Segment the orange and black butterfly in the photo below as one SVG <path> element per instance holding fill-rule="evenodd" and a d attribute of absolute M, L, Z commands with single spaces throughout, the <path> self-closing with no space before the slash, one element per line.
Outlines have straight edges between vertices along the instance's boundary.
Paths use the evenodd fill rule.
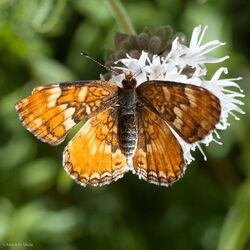
<path fill-rule="evenodd" d="M 63 159 L 64 168 L 74 180 L 84 186 L 88 184 L 99 186 L 111 183 L 122 177 L 127 171 L 132 170 L 141 178 L 151 183 L 167 186 L 180 178 L 185 170 L 185 162 L 181 146 L 174 135 L 173 130 L 184 140 L 188 143 L 193 143 L 203 139 L 214 129 L 220 118 L 221 108 L 219 99 L 206 89 L 193 85 L 157 80 L 147 81 L 136 87 L 137 83 L 131 72 L 127 71 L 122 82 L 123 87 L 118 87 L 115 83 L 108 81 L 85 81 L 47 85 L 35 88 L 30 96 L 17 103 L 16 109 L 25 127 L 39 139 L 53 145 L 57 145 L 63 141 L 68 131 L 83 119 L 87 119 L 86 123 L 69 143 L 65 149 Z"/>

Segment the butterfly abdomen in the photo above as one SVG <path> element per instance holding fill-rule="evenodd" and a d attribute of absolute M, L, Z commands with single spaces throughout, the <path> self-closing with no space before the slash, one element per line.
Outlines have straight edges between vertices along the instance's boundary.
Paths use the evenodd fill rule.
<path fill-rule="evenodd" d="M 133 156 L 136 146 L 137 138 L 137 127 L 136 106 L 136 97 L 133 89 L 122 89 L 121 92 L 121 100 L 119 113 L 118 134 L 119 138 L 120 146 L 123 152 L 127 159 L 132 156 Z"/>

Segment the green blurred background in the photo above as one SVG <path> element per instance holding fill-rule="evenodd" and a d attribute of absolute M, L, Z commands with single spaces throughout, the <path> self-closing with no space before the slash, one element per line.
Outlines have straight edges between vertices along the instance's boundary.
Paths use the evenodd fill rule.
<path fill-rule="evenodd" d="M 215 56 L 229 55 L 230 59 L 223 63 L 209 67 L 211 77 L 218 66 L 227 66 L 230 72 L 227 77 L 244 77 L 239 83 L 246 93 L 244 109 L 247 115 L 240 115 L 241 121 L 236 121 L 231 117 L 231 126 L 225 131 L 221 132 L 223 146 L 212 143 L 205 150 L 208 159 L 206 163 L 199 152 L 194 153 L 196 160 L 189 166 L 184 178 L 169 188 L 154 186 L 140 180 L 134 175 L 128 174 L 116 183 L 99 188 L 89 187 L 83 188 L 72 181 L 62 169 L 62 152 L 68 140 L 72 137 L 72 132 L 63 144 L 57 147 L 52 147 L 37 140 L 23 128 L 15 112 L 14 106 L 16 102 L 29 94 L 33 88 L 44 82 L 52 82 L 85 79 L 97 79 L 104 70 L 97 65 L 80 56 L 79 52 L 83 50 L 103 62 L 105 48 L 113 48 L 114 31 L 121 31 L 106 0 L 0 0 L 0 9 L 0 141 L 0 249 L 58 249 L 63 250 L 86 249 L 181 249 L 231 250 L 238 249 L 250 249 L 250 138 L 249 119 L 250 69 L 249 65 L 250 47 L 250 5 L 248 0 L 153 0 L 123 1 L 125 7 L 137 32 L 141 32 L 145 25 L 153 29 L 159 26 L 169 24 L 175 31 L 184 33 L 189 41 L 193 28 L 200 24 L 209 26 L 205 41 L 218 39 L 228 44 L 222 48 L 216 50 Z"/>

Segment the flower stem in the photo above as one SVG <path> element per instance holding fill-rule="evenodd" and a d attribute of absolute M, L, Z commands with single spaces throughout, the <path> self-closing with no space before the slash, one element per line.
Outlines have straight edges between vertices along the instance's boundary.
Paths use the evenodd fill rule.
<path fill-rule="evenodd" d="M 120 0 L 107 0 L 112 10 L 117 22 L 119 25 L 122 31 L 123 31 L 128 34 L 136 34 L 135 30 L 129 17 L 123 5 Z"/>

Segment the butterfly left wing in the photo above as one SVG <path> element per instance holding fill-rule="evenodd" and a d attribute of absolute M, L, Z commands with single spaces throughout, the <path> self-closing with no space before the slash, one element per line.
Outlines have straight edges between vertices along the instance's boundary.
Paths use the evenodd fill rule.
<path fill-rule="evenodd" d="M 219 99 L 209 91 L 207 89 L 189 84 L 185 84 L 165 81 L 148 81 L 141 84 L 137 89 L 137 94 L 141 102 L 148 106 L 153 111 L 159 115 L 188 143 L 192 143 L 201 140 L 211 132 L 219 121 L 221 112 L 221 107 Z"/>
<path fill-rule="evenodd" d="M 185 164 L 183 156 L 182 148 L 166 123 L 157 115 L 145 106 L 144 108 L 138 108 L 138 138 L 136 151 L 133 157 L 133 161 L 134 169 L 137 175 L 150 183 L 166 186 L 178 180 L 183 175 L 185 168 Z"/>
<path fill-rule="evenodd" d="M 83 119 L 92 117 L 94 115 L 112 104 L 117 100 L 118 87 L 114 83 L 101 81 L 92 81 L 88 82 L 79 82 L 55 84 L 46 85 L 35 88 L 30 96 L 22 100 L 16 104 L 16 109 L 25 127 L 39 139 L 53 145 L 57 145 L 63 141 L 69 129 L 71 128 Z"/>
<path fill-rule="evenodd" d="M 117 116 L 117 111 L 115 107 L 110 107 L 88 120 L 81 129 L 69 143 L 64 152 L 64 167 L 71 177 L 76 180 L 80 184 L 84 186 L 88 184 L 98 186 L 108 184 L 122 177 L 129 169 L 124 155 L 121 151 L 118 141 L 117 128 L 118 123 Z"/>

